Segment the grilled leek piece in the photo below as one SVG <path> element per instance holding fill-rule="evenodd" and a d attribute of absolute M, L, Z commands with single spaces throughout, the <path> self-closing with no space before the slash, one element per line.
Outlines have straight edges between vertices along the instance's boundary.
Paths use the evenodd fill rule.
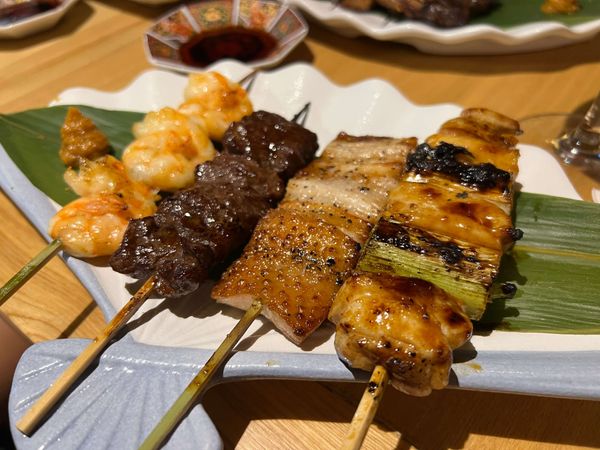
<path fill-rule="evenodd" d="M 482 315 L 488 300 L 490 288 L 498 272 L 501 255 L 500 251 L 477 246 L 436 233 L 428 232 L 399 222 L 381 218 L 373 232 L 357 267 L 359 271 L 391 274 L 397 276 L 417 278 L 428 281 L 461 300 L 470 318 L 475 319 Z"/>
<path fill-rule="evenodd" d="M 398 276 L 419 278 L 431 282 L 462 301 L 470 318 L 477 319 L 481 317 L 489 300 L 492 284 L 498 273 L 502 253 L 510 248 L 522 234 L 513 228 L 510 214 L 514 195 L 514 180 L 518 171 L 518 151 L 515 147 L 519 124 L 489 110 L 467 110 L 458 118 L 450 120 L 409 155 L 403 182 L 391 192 L 386 210 L 373 231 L 358 268 L 363 271 L 388 273 Z"/>

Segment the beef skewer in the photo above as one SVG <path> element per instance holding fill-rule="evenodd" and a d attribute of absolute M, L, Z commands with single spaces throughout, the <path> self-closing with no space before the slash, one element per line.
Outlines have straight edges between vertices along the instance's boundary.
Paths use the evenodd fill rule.
<path fill-rule="evenodd" d="M 216 300 L 247 310 L 242 318 L 142 444 L 141 449 L 153 449 L 159 446 L 206 388 L 212 376 L 222 364 L 254 319 L 261 313 L 268 318 L 294 343 L 300 343 L 325 320 L 336 291 L 354 267 L 371 228 L 386 203 L 388 192 L 399 181 L 407 154 L 416 144 L 416 139 L 399 139 L 372 137 L 357 137 L 341 134 L 326 147 L 322 155 L 288 182 L 286 195 L 278 207 L 261 219 L 242 255 L 226 272 L 211 293 Z"/>
<path fill-rule="evenodd" d="M 452 350 L 464 344 L 472 334 L 472 319 L 480 318 L 491 295 L 492 282 L 498 272 L 500 257 L 521 235 L 512 226 L 510 215 L 513 199 L 513 184 L 517 171 L 516 135 L 519 131 L 518 123 L 488 110 L 464 110 L 460 118 L 450 120 L 409 156 L 403 181 L 391 194 L 386 210 L 376 225 L 355 272 L 338 292 L 328 318 L 336 324 L 335 346 L 340 358 L 353 367 L 374 371 L 359 405 L 342 449 L 359 449 L 380 402 L 389 379 L 396 388 L 408 394 L 422 396 L 446 386 L 452 361 Z M 413 197 L 413 191 L 419 191 L 420 197 Z M 468 289 L 457 284 L 468 284 Z"/>
<path fill-rule="evenodd" d="M 195 185 L 178 192 L 160 204 L 154 216 L 130 221 L 119 249 L 110 262 L 115 269 L 139 278 L 147 278 L 143 286 L 118 313 L 98 337 L 78 356 L 58 379 L 38 400 L 17 423 L 17 429 L 29 435 L 69 387 L 140 307 L 153 290 L 168 296 L 180 296 L 195 290 L 211 269 L 224 262 L 230 253 L 243 244 L 245 237 L 249 237 L 256 222 L 283 196 L 284 182 L 288 174 L 297 171 L 311 160 L 318 147 L 316 135 L 297 124 L 290 122 L 275 114 L 259 111 L 241 120 L 257 130 L 247 138 L 245 148 L 225 147 L 222 153 L 212 160 L 198 166 Z M 265 146 L 271 150 L 266 153 L 261 151 Z M 235 154 L 247 151 L 247 155 Z"/>
<path fill-rule="evenodd" d="M 185 94 L 186 100 L 177 111 L 169 107 L 147 114 L 143 121 L 134 126 L 135 141 L 124 150 L 124 163 L 109 155 L 109 143 L 104 134 L 76 108 L 69 108 L 61 132 L 60 157 L 68 168 L 64 179 L 80 198 L 66 205 L 52 219 L 48 231 L 53 240 L 37 255 L 14 275 L 0 290 L 0 306 L 6 301 L 30 278 L 61 250 L 77 257 L 91 257 L 111 255 L 117 247 L 129 219 L 143 217 L 154 213 L 158 189 L 171 190 L 182 188 L 192 180 L 195 165 L 214 156 L 214 150 L 207 135 L 220 140 L 226 124 L 239 119 L 252 111 L 252 106 L 247 96 L 257 72 L 252 71 L 236 84 L 215 72 L 190 75 Z M 73 168 L 79 168 L 78 174 Z"/>

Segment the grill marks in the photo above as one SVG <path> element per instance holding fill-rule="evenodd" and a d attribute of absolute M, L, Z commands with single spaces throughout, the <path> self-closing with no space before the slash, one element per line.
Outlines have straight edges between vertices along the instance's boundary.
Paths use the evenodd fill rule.
<path fill-rule="evenodd" d="M 441 389 L 447 385 L 447 369 L 452 361 L 452 348 L 457 347 L 470 338 L 472 330 L 470 322 L 452 298 L 442 290 L 422 280 L 377 274 L 360 273 L 348 279 L 340 290 L 331 309 L 330 319 L 338 325 L 334 344 L 341 357 L 353 367 L 371 371 L 379 363 L 389 371 L 393 383 L 403 391 L 413 395 L 426 395 L 433 389 Z"/>
<path fill-rule="evenodd" d="M 377 365 L 383 365 L 391 375 L 392 384 L 401 391 L 414 395 L 427 395 L 433 390 L 447 386 L 453 351 L 471 337 L 472 325 L 467 314 L 477 317 L 482 313 L 499 266 L 501 255 L 522 234 L 513 228 L 510 213 L 513 196 L 513 182 L 517 172 L 518 151 L 514 147 L 519 129 L 518 122 L 488 110 L 470 109 L 445 124 L 409 157 L 403 181 L 390 193 L 388 205 L 374 229 L 358 264 L 358 270 L 342 287 L 335 298 L 329 317 L 336 325 L 336 349 L 341 358 L 353 367 L 371 371 Z"/>
<path fill-rule="evenodd" d="M 299 344 L 326 319 L 334 295 L 353 269 L 369 231 L 387 201 L 387 190 L 398 182 L 408 151 L 416 146 L 416 140 L 369 137 L 356 137 L 342 134 L 329 144 L 320 158 L 309 165 L 288 183 L 286 195 L 278 209 L 267 214 L 257 227 L 252 239 L 245 249 L 243 255 L 227 271 L 213 290 L 212 295 L 216 300 L 245 310 L 255 297 L 264 302 L 263 312 L 288 339 Z"/>
<path fill-rule="evenodd" d="M 284 196 L 284 181 L 272 167 L 285 166 L 285 172 L 278 172 L 282 176 L 296 172 L 306 164 L 318 147 L 315 134 L 274 114 L 261 111 L 244 118 L 244 127 L 255 130 L 240 140 L 246 147 L 238 149 L 233 146 L 236 134 L 242 132 L 239 124 L 234 123 L 226 133 L 228 140 L 223 152 L 212 160 L 197 166 L 195 185 L 179 192 L 161 202 L 155 215 L 130 222 L 120 247 L 110 260 L 114 270 L 139 278 L 155 275 L 157 293 L 168 297 L 185 295 L 195 290 L 206 277 L 208 272 L 223 263 L 228 256 L 247 242 L 257 222 Z M 267 154 L 260 152 L 265 145 L 273 150 Z M 292 130 L 282 134 L 281 130 Z"/>
<path fill-rule="evenodd" d="M 416 174 L 428 174 L 435 173 L 442 174 L 463 185 L 482 191 L 490 189 L 506 190 L 511 179 L 511 175 L 507 172 L 497 168 L 492 164 L 488 163 L 476 164 L 461 161 L 461 159 L 472 158 L 472 154 L 462 147 L 458 147 L 442 141 L 440 144 L 433 148 L 426 144 L 420 145 L 409 157 L 407 163 L 407 169 Z"/>

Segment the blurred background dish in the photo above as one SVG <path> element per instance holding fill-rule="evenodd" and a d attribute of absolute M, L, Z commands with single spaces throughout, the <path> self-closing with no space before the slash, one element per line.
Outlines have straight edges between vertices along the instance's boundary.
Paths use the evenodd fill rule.
<path fill-rule="evenodd" d="M 22 2 L 13 6 L 7 6 L 1 5 L 0 14 L 0 38 L 21 38 L 50 28 L 56 24 L 63 16 L 78 0 L 54 0 L 56 1 L 36 2 Z"/>
<path fill-rule="evenodd" d="M 270 67 L 278 63 L 297 45 L 304 39 L 308 32 L 308 27 L 302 16 L 292 8 L 274 0 L 210 0 L 181 5 L 158 20 L 145 34 L 145 49 L 148 60 L 156 66 L 187 72 L 197 71 L 217 61 L 224 59 L 236 59 L 254 68 Z"/>
<path fill-rule="evenodd" d="M 584 0 L 580 2 L 582 7 L 577 13 L 566 15 L 555 14 L 551 15 L 541 13 L 542 0 L 502 0 L 501 6 L 488 13 L 475 18 L 466 25 L 450 29 L 437 28 L 428 24 L 405 19 L 382 10 L 376 10 L 361 12 L 344 8 L 337 1 L 323 0 L 287 0 L 288 3 L 295 6 L 310 17 L 342 35 L 348 37 L 364 35 L 378 40 L 399 42 L 411 45 L 426 53 L 454 55 L 465 55 L 508 54 L 529 52 L 555 48 L 591 39 L 600 31 L 600 2 L 593 0 Z"/>
<path fill-rule="evenodd" d="M 130 0 L 136 3 L 147 5 L 162 5 L 172 3 L 176 3 L 179 1 L 177 0 Z"/>

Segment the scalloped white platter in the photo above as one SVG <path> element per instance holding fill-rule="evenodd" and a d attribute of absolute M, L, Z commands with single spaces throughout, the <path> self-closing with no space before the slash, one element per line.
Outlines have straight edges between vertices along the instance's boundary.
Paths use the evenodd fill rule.
<path fill-rule="evenodd" d="M 286 0 L 310 17 L 346 37 L 367 36 L 377 40 L 398 42 L 411 45 L 425 53 L 444 55 L 486 55 L 523 53 L 551 49 L 591 39 L 600 31 L 600 17 L 578 25 L 568 26 L 556 21 L 552 21 L 550 15 L 547 21 L 532 22 L 504 29 L 496 26 L 483 24 L 470 24 L 450 29 L 437 28 L 424 23 L 407 20 L 395 20 L 385 13 L 377 11 L 362 12 L 354 11 L 339 6 L 335 0 Z"/>
<path fill-rule="evenodd" d="M 210 286 L 206 285 L 193 295 L 177 300 L 150 299 L 129 323 L 128 333 L 108 348 L 95 366 L 85 375 L 37 432 L 28 438 L 17 431 L 14 424 L 85 346 L 86 340 L 60 340 L 34 345 L 22 357 L 15 375 L 9 405 L 11 428 L 18 449 L 136 448 L 241 316 L 239 311 L 213 302 L 209 297 Z M 250 93 L 255 107 L 291 117 L 309 101 L 312 106 L 305 126 L 317 133 L 322 148 L 342 130 L 357 135 L 365 134 L 424 138 L 435 131 L 444 121 L 458 114 L 461 108 L 452 104 L 414 105 L 384 80 L 371 79 L 346 87 L 335 86 L 311 65 L 296 64 L 268 72 L 259 72 Z M 460 388 L 599 399 L 600 391 L 597 375 L 600 371 L 600 336 L 529 334 L 495 331 L 485 336 L 475 335 L 470 344 L 456 351 L 450 384 Z M 350 370 L 337 358 L 333 344 L 333 327 L 325 324 L 300 348 L 290 343 L 261 317 L 250 328 L 214 383 L 254 378 L 277 378 L 350 381 L 366 380 L 369 374 Z M 146 112 L 164 106 L 176 106 L 181 102 L 186 76 L 153 69 L 142 74 L 121 92 L 108 93 L 82 88 L 70 89 L 59 96 L 55 104 L 85 104 L 98 107 Z M 104 267 L 97 266 L 63 255 L 67 263 L 93 296 L 106 317 L 110 318 L 129 298 L 136 286 L 131 279 Z M 44 236 L 49 218 L 55 213 L 57 206 L 31 184 L 8 157 L 0 145 L 0 185 Z M 551 155 L 535 147 L 523 146 L 518 180 L 524 191 L 576 198 L 577 194 Z M 222 448 L 222 442 L 213 424 L 199 403 L 184 420 L 166 444 L 166 448 L 179 449 Z M 235 80 L 250 72 L 247 66 L 228 61 L 212 67 Z"/>

